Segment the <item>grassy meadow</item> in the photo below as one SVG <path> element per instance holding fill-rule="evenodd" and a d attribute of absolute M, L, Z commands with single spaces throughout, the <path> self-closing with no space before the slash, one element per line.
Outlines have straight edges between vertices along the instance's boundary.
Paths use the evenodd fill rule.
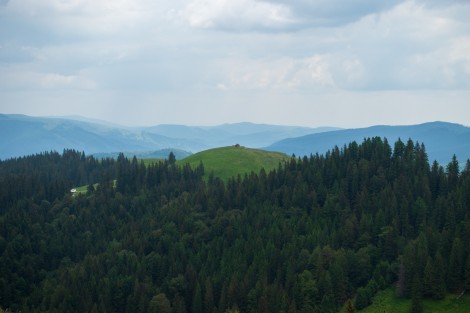
<path fill-rule="evenodd" d="M 252 172 L 258 173 L 263 167 L 267 172 L 278 167 L 279 163 L 291 158 L 283 153 L 248 148 L 244 147 L 228 146 L 206 150 L 192 155 L 176 162 L 177 165 L 182 166 L 189 163 L 193 169 L 199 165 L 201 161 L 204 166 L 206 179 L 212 173 L 216 176 L 226 181 L 228 178 Z M 156 158 L 142 159 L 146 166 L 163 161 L 163 159 Z M 75 187 L 77 194 L 87 192 L 87 186 Z M 98 186 L 95 183 L 95 188 Z"/>
<path fill-rule="evenodd" d="M 182 165 L 189 163 L 193 168 L 198 166 L 202 162 L 204 166 L 206 178 L 211 173 L 220 178 L 226 181 L 230 177 L 252 172 L 258 173 L 263 167 L 267 172 L 278 167 L 279 163 L 289 158 L 286 154 L 242 147 L 230 146 L 206 150 L 192 155 L 182 160 L 177 161 L 177 164 Z"/>

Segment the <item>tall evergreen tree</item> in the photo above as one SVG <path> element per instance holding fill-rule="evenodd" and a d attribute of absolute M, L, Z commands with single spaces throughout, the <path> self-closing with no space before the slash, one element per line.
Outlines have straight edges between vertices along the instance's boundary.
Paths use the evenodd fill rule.
<path fill-rule="evenodd" d="M 355 313 L 356 311 L 355 307 L 352 301 L 350 300 L 352 299 L 348 299 L 346 303 L 346 313 Z"/>
<path fill-rule="evenodd" d="M 423 311 L 422 296 L 422 288 L 420 279 L 418 274 L 415 274 L 413 280 L 412 284 L 411 297 L 411 307 L 410 312 L 413 313 L 422 313 Z"/>
<path fill-rule="evenodd" d="M 447 276 L 447 284 L 448 288 L 452 291 L 459 291 L 462 287 L 462 278 L 464 267 L 464 245 L 461 239 L 457 237 L 453 240 L 452 249 L 450 254 L 449 261 Z"/>

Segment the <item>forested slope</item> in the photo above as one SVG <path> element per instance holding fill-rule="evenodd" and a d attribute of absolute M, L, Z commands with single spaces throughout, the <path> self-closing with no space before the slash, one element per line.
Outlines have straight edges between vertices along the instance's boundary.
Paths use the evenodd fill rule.
<path fill-rule="evenodd" d="M 291 159 L 271 172 L 264 171 L 230 179 L 225 183 L 215 176 L 203 181 L 204 167 L 177 166 L 173 160 L 146 166 L 135 159 L 129 160 L 122 155 L 116 160 L 96 161 L 79 153 L 67 151 L 62 155 L 51 153 L 0 162 L 0 307 L 29 312 L 224 312 L 236 308 L 241 312 L 335 312 L 350 298 L 357 308 L 365 307 L 378 290 L 395 285 L 400 296 L 413 298 L 412 305 L 418 309 L 422 297 L 441 298 L 448 292 L 458 293 L 470 288 L 470 163 L 460 172 L 455 158 L 444 168 L 435 163 L 429 165 L 424 145 L 398 141 L 391 147 L 386 140 L 377 137 L 320 155 Z M 91 184 L 87 194 L 72 196 L 66 191 L 71 185 L 100 183 L 96 190 Z"/>
<path fill-rule="evenodd" d="M 376 136 L 384 137 L 394 142 L 400 138 L 404 140 L 411 138 L 415 141 L 426 143 L 426 150 L 431 161 L 437 160 L 441 164 L 445 165 L 454 154 L 464 162 L 470 157 L 470 128 L 462 125 L 444 122 L 431 122 L 417 125 L 399 126 L 388 126 L 380 125 L 364 128 L 340 130 L 307 135 L 301 137 L 285 139 L 271 145 L 267 149 L 273 151 L 278 151 L 283 152 L 289 155 L 295 154 L 300 156 L 318 153 L 322 154 L 329 150 L 332 146 L 336 145 L 340 147 L 353 141 L 361 141 L 365 138 Z"/>

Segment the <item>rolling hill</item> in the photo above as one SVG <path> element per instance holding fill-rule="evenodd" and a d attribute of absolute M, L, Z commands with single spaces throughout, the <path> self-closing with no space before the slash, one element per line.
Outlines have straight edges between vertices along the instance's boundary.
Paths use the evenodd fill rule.
<path fill-rule="evenodd" d="M 184 164 L 189 163 L 193 169 L 203 162 L 205 170 L 205 174 L 207 177 L 211 173 L 220 178 L 226 180 L 232 176 L 243 175 L 252 171 L 258 173 L 263 167 L 268 173 L 268 171 L 277 167 L 281 161 L 290 158 L 286 155 L 278 152 L 272 152 L 261 150 L 242 147 L 230 146 L 227 147 L 217 148 L 204 151 L 194 154 L 182 160 L 178 161 L 178 164 Z"/>
<path fill-rule="evenodd" d="M 353 141 L 360 143 L 365 138 L 377 136 L 386 137 L 391 145 L 399 138 L 406 142 L 410 137 L 414 142 L 424 143 L 427 151 L 430 162 L 437 160 L 440 164 L 445 165 L 449 163 L 454 153 L 460 162 L 464 162 L 470 158 L 470 128 L 461 125 L 443 122 L 432 122 L 418 125 L 402 126 L 376 126 L 365 128 L 340 130 L 309 135 L 282 140 L 266 148 L 267 150 L 283 152 L 290 155 L 294 154 L 298 156 L 308 155 L 317 153 L 322 154 L 334 147 L 335 145 L 341 148 L 346 144 Z"/>

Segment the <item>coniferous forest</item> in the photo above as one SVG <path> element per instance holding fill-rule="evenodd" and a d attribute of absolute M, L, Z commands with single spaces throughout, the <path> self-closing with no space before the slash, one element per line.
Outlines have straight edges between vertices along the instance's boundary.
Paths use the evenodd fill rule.
<path fill-rule="evenodd" d="M 412 299 L 413 307 L 419 313 L 422 298 L 442 299 L 448 292 L 459 294 L 470 287 L 470 161 L 462 168 L 455 157 L 443 166 L 429 160 L 424 145 L 411 141 L 390 143 L 376 136 L 341 148 L 335 147 L 324 155 L 293 157 L 271 172 L 261 171 L 223 181 L 204 171 L 202 162 L 197 168 L 176 165 L 174 158 L 149 165 L 121 154 L 117 159 L 98 160 L 77 151 L 52 152 L 0 161 L 0 307 L 16 312 L 173 312 L 177 313 L 272 312 L 286 313 L 337 312 L 346 302 L 357 309 L 365 308 L 378 291 L 393 286 L 398 296 Z M 70 188 L 88 185 L 87 193 L 71 195 Z"/>

